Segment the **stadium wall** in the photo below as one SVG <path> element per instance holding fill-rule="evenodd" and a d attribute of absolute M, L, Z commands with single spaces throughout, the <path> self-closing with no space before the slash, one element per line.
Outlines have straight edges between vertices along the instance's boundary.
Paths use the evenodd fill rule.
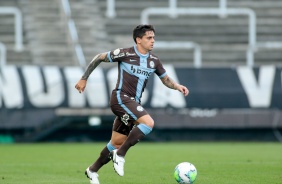
<path fill-rule="evenodd" d="M 177 91 L 166 88 L 156 76 L 152 76 L 143 95 L 142 104 L 152 115 L 156 122 L 156 131 L 150 137 L 154 140 L 169 140 L 177 137 L 182 140 L 191 138 L 193 134 L 185 132 L 180 137 L 180 132 L 184 130 L 199 130 L 203 131 L 210 130 L 259 130 L 281 130 L 282 89 L 281 85 L 282 77 L 281 68 L 270 65 L 264 65 L 252 68 L 245 66 L 218 68 L 204 68 L 198 69 L 187 67 L 176 67 L 172 65 L 164 65 L 168 73 L 173 79 L 188 87 L 190 91 L 189 97 L 185 97 Z M 87 88 L 84 94 L 79 94 L 74 87 L 83 72 L 83 68 L 79 67 L 39 66 L 17 66 L 9 65 L 1 68 L 0 79 L 0 135 L 18 130 L 29 130 L 20 133 L 27 135 L 31 140 L 41 140 L 51 134 L 63 128 L 75 126 L 74 124 L 84 123 L 84 127 L 89 129 L 89 119 L 96 116 L 103 122 L 96 127 L 91 127 L 96 134 L 106 127 L 105 132 L 111 127 L 113 117 L 108 104 L 111 91 L 114 87 L 117 79 L 117 67 L 97 68 L 89 78 Z"/>

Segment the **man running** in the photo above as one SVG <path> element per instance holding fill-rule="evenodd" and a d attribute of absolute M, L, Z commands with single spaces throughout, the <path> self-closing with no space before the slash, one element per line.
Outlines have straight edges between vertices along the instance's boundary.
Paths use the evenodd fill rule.
<path fill-rule="evenodd" d="M 133 38 L 136 44 L 132 47 L 115 49 L 115 50 L 103 53 L 97 54 L 90 63 L 82 77 L 74 87 L 81 93 L 85 90 L 87 79 L 96 67 L 102 62 L 108 62 L 112 63 L 117 62 L 118 66 L 118 77 L 116 86 L 111 95 L 110 104 L 111 110 L 116 116 L 113 126 L 111 138 L 109 142 L 101 152 L 97 160 L 90 166 L 86 169 L 85 174 L 90 180 L 90 184 L 99 184 L 98 176 L 97 172 L 103 165 L 108 163 L 112 158 L 114 166 L 114 169 L 119 176 L 124 176 L 124 169 L 125 157 L 128 150 L 151 132 L 154 126 L 154 121 L 145 109 L 141 106 L 141 97 L 150 76 L 154 73 L 159 77 L 163 84 L 169 88 L 180 91 L 183 95 L 187 96 L 189 91 L 186 87 L 177 83 L 170 78 L 166 72 L 159 58 L 151 52 L 154 46 L 155 40 L 155 28 L 151 25 L 138 25 L 133 31 Z"/>

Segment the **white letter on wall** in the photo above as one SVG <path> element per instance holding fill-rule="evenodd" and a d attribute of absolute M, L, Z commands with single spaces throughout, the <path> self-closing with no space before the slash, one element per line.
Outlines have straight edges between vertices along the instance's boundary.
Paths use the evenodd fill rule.
<path fill-rule="evenodd" d="M 31 103 L 35 106 L 38 107 L 54 107 L 58 106 L 63 102 L 64 98 L 64 87 L 62 77 L 58 66 L 47 66 L 43 67 L 43 78 L 40 72 L 40 68 L 37 66 L 23 66 L 22 70 L 26 85 L 27 89 L 27 93 Z M 44 80 L 42 79 L 45 79 L 46 89 L 46 91 L 44 91 Z"/>
<path fill-rule="evenodd" d="M 247 95 L 250 106 L 255 108 L 260 107 L 269 107 L 271 103 L 272 92 L 275 74 L 275 66 L 260 66 L 258 81 L 256 81 L 255 75 L 252 68 L 246 66 L 242 66 L 237 68 L 237 72 L 240 80 L 245 91 Z"/>
<path fill-rule="evenodd" d="M 16 66 L 6 66 L 2 68 L 1 67 L 2 76 L 0 73 L 0 108 L 2 105 L 2 99 L 5 104 L 6 108 L 22 108 L 24 104 L 23 103 L 23 97 L 22 86 L 20 80 L 19 74 L 18 74 Z"/>
<path fill-rule="evenodd" d="M 80 79 L 83 74 L 83 69 L 79 67 L 66 67 L 64 70 L 67 82 L 67 86 L 69 94 L 69 105 L 72 107 L 85 107 L 86 105 L 86 97 L 88 101 L 88 104 L 92 107 L 107 107 L 108 103 L 108 99 L 107 95 L 108 95 L 106 86 L 106 82 L 104 77 L 103 70 L 99 67 L 96 68 L 90 76 L 87 81 L 86 89 L 85 89 L 84 93 L 80 94 L 79 93 L 75 88 L 75 85 L 79 79 Z"/>

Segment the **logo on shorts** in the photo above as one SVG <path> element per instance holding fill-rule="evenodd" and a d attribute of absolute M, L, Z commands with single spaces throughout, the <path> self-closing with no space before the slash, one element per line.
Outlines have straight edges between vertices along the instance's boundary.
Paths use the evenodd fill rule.
<path fill-rule="evenodd" d="M 137 106 L 137 111 L 141 112 L 142 111 L 145 109 L 141 106 Z"/>
<path fill-rule="evenodd" d="M 126 125 L 128 125 L 129 115 L 128 114 L 124 114 L 121 118 L 122 122 Z"/>

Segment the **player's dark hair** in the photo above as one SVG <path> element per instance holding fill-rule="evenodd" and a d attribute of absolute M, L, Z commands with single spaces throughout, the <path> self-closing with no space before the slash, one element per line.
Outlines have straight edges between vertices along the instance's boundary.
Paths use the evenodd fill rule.
<path fill-rule="evenodd" d="M 135 27 L 133 31 L 133 38 L 135 43 L 137 43 L 136 40 L 136 38 L 142 38 L 146 33 L 146 31 L 153 31 L 155 34 L 155 30 L 153 26 L 151 25 L 139 25 Z"/>

